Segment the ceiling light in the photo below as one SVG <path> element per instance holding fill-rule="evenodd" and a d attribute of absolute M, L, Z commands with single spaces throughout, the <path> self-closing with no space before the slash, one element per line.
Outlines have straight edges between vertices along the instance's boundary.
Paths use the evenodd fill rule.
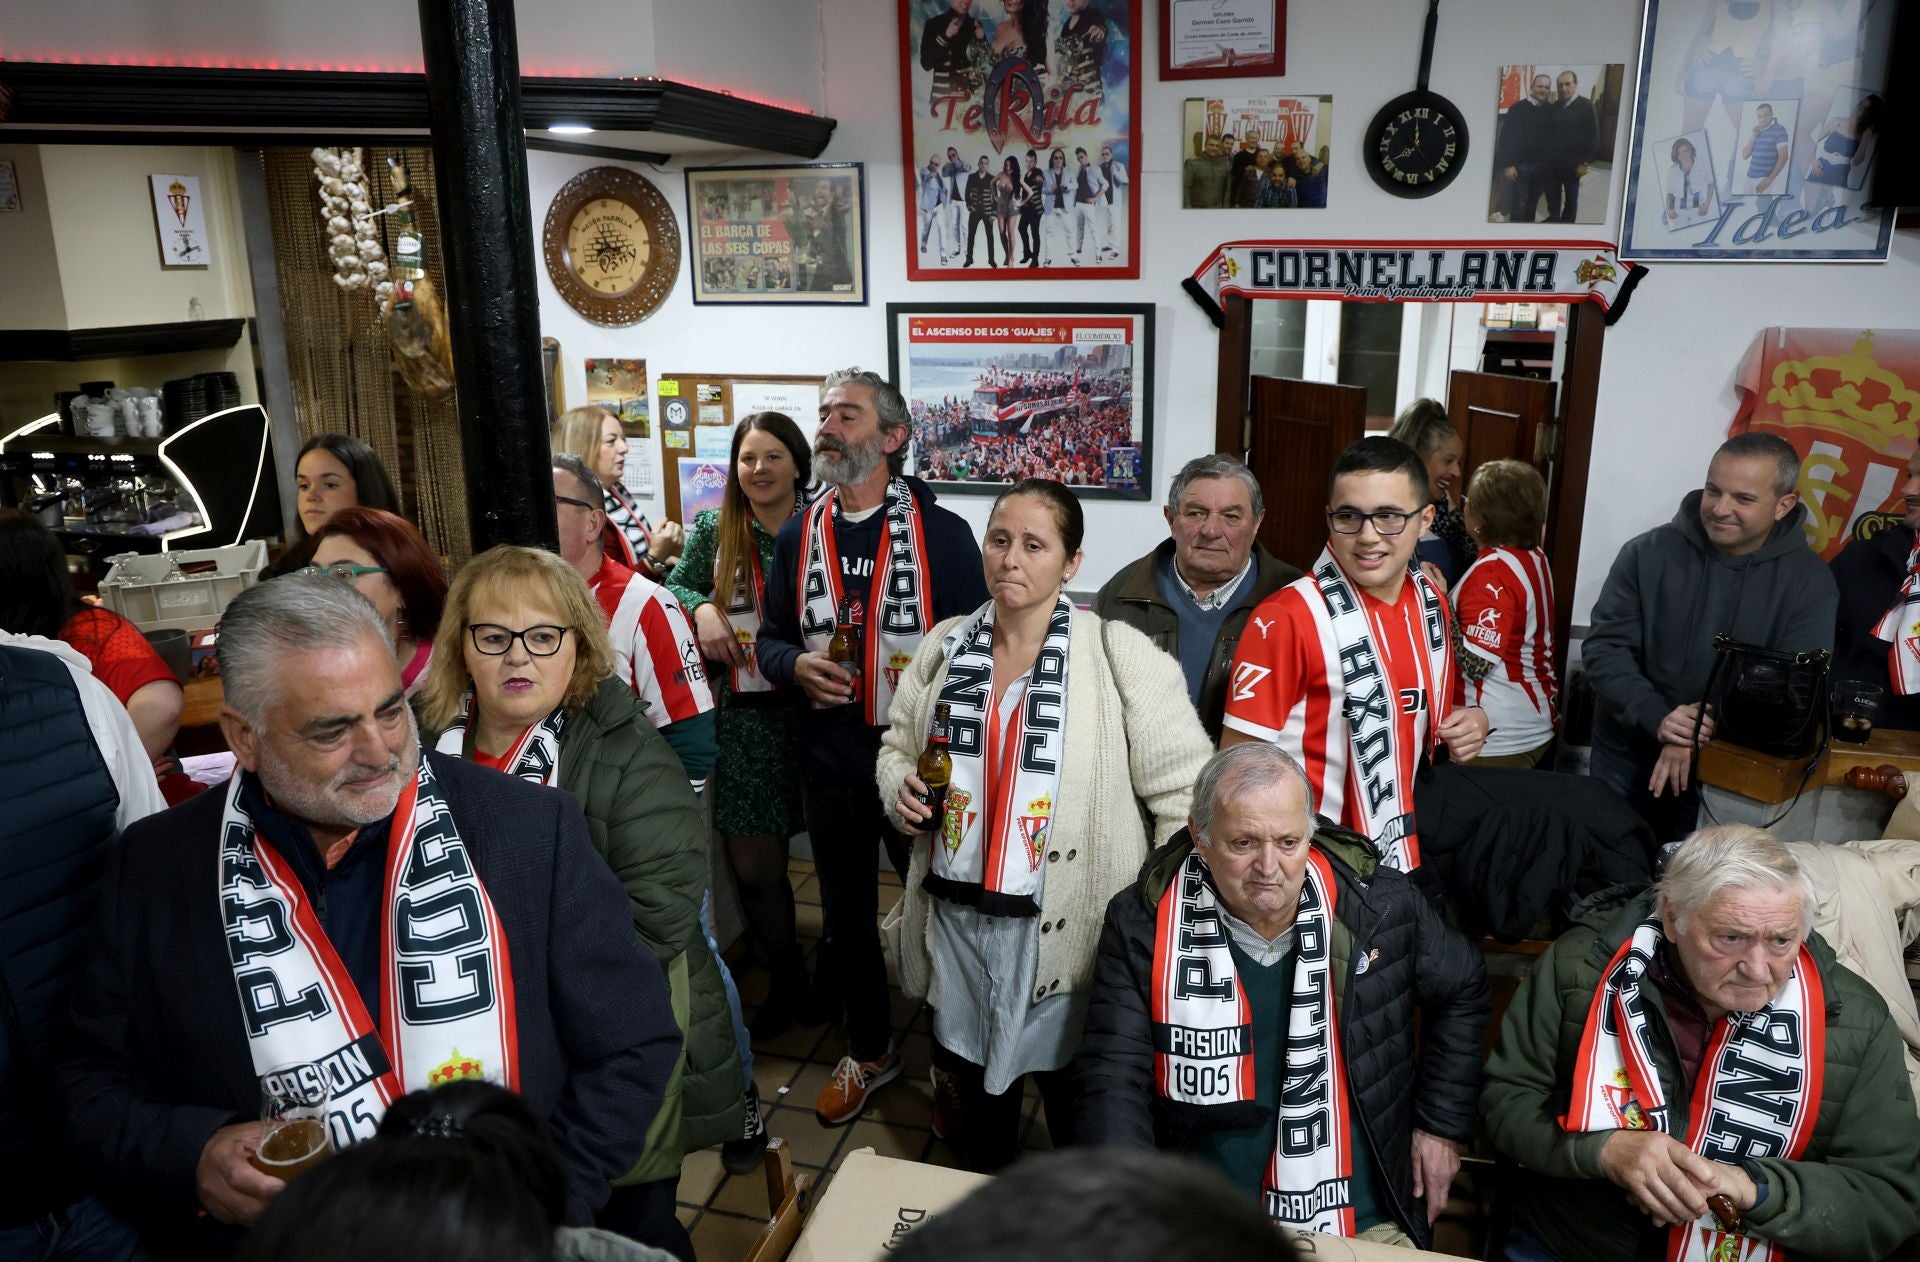
<path fill-rule="evenodd" d="M 594 133 L 595 128 L 584 124 L 572 123 L 564 123 L 550 126 L 547 129 L 550 134 L 561 135 L 586 135 Z"/>

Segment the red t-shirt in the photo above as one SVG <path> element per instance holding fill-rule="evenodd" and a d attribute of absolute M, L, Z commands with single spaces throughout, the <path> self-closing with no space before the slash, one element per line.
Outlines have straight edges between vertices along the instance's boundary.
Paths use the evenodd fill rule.
<path fill-rule="evenodd" d="M 74 613 L 62 628 L 59 638 L 84 655 L 91 664 L 93 673 L 125 706 L 140 688 L 159 680 L 178 682 L 174 673 L 134 624 L 108 609 L 89 606 Z"/>

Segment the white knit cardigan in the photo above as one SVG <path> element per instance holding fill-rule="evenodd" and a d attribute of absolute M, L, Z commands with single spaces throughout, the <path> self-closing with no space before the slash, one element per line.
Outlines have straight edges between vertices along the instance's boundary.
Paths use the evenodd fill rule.
<path fill-rule="evenodd" d="M 1213 750 L 1188 695 L 1180 663 L 1138 631 L 1119 622 L 1108 624 L 1103 642 L 1101 618 L 1076 609 L 1071 615 L 1066 726 L 1058 808 L 1048 840 L 1036 977 L 1028 979 L 1031 998 L 1090 989 L 1098 941 L 1110 897 L 1135 880 L 1147 854 L 1186 824 L 1194 781 Z M 941 641 L 965 619 L 944 621 L 925 637 L 894 696 L 877 766 L 877 788 L 891 822 L 900 828 L 896 797 L 925 744 L 933 709 L 948 672 Z M 904 895 L 882 924 L 882 937 L 905 994 L 941 1005 L 929 942 L 931 897 L 922 888 L 930 860 L 930 839 L 915 836 Z M 1151 811 L 1154 823 L 1151 843 L 1145 832 L 1136 798 Z"/>

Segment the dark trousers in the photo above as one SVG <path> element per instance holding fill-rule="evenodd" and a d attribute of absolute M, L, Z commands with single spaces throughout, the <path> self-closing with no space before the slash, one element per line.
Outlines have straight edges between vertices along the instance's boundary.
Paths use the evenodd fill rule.
<path fill-rule="evenodd" d="M 987 246 L 989 266 L 997 266 L 995 244 L 998 228 L 998 218 L 990 211 L 972 210 L 969 214 L 965 265 L 972 265 L 974 258 L 974 244 L 978 230 L 983 224 L 986 228 Z"/>
<path fill-rule="evenodd" d="M 1021 260 L 1037 267 L 1039 257 L 1041 212 L 1036 208 L 1021 211 L 1018 226 L 1022 252 Z"/>
<path fill-rule="evenodd" d="M 1589 774 L 1617 790 L 1652 831 L 1657 845 L 1682 840 L 1699 826 L 1700 802 L 1698 784 L 1690 780 L 1688 790 L 1676 795 L 1669 789 L 1656 799 L 1647 787 L 1660 750 L 1657 745 L 1646 749 L 1640 741 L 1625 740 L 1601 723 L 1595 724 Z"/>
<path fill-rule="evenodd" d="M 888 824 L 870 775 L 857 780 L 809 769 L 803 780 L 804 810 L 821 891 L 825 938 L 818 968 L 837 980 L 843 1003 L 849 1053 L 859 1060 L 875 1060 L 885 1053 L 891 1041 L 890 1008 L 886 970 L 878 932 L 878 885 L 877 843 L 883 844 L 895 870 L 905 875 L 909 843 Z"/>
<path fill-rule="evenodd" d="M 1020 1128 L 1024 1113 L 1023 1081 L 1017 1080 L 1001 1096 L 987 1093 L 984 1083 L 984 1068 L 953 1053 L 936 1041 L 933 1048 L 933 1064 L 956 1078 L 966 1130 L 964 1143 L 969 1169 L 990 1173 L 1013 1163 L 1020 1154 Z M 1074 1094 L 1068 1069 L 1032 1074 L 1041 1096 L 1053 1148 L 1069 1147 L 1074 1141 Z"/>
<path fill-rule="evenodd" d="M 1548 188 L 1553 222 L 1572 223 L 1576 221 L 1580 182 L 1576 166 L 1556 166 L 1549 173 Z"/>
<path fill-rule="evenodd" d="M 1534 222 L 1541 198 L 1546 197 L 1548 201 L 1547 220 L 1552 221 L 1554 217 L 1554 203 L 1548 187 L 1551 182 L 1545 164 L 1519 162 L 1516 166 L 1516 178 L 1507 186 L 1509 201 L 1507 212 L 1509 222 Z"/>
<path fill-rule="evenodd" d="M 679 1179 L 677 1174 L 671 1178 L 614 1188 L 607 1203 L 596 1217 L 596 1226 L 669 1253 L 683 1262 L 697 1262 L 691 1239 L 676 1215 L 676 1198 Z"/>

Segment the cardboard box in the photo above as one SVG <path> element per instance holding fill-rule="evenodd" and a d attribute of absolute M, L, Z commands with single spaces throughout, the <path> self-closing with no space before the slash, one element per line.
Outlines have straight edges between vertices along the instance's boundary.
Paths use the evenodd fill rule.
<path fill-rule="evenodd" d="M 886 1257 L 891 1244 L 933 1215 L 956 1203 L 992 1176 L 877 1155 L 870 1147 L 846 1155 L 790 1255 L 790 1262 L 877 1262 Z"/>

